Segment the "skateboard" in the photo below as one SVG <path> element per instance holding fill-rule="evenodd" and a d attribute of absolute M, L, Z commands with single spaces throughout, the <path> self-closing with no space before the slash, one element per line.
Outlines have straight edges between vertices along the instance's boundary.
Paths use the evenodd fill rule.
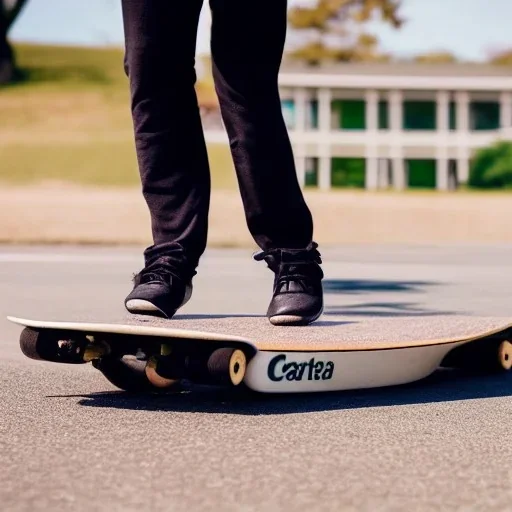
<path fill-rule="evenodd" d="M 150 392 L 170 389 L 184 381 L 200 384 L 230 386 L 244 385 L 257 392 L 270 393 L 322 392 L 398 385 L 423 379 L 440 367 L 494 372 L 511 370 L 512 363 L 512 321 L 502 318 L 436 317 L 356 322 L 321 322 L 305 327 L 274 327 L 264 317 L 206 317 L 165 320 L 147 317 L 125 320 L 121 323 L 42 321 L 9 317 L 10 321 L 23 327 L 20 337 L 20 349 L 29 358 L 57 363 L 82 364 L 90 362 L 116 387 L 131 392 Z"/>

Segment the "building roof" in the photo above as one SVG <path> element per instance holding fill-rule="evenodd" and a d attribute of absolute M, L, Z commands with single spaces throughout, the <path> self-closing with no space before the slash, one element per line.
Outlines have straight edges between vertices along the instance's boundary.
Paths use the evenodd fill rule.
<path fill-rule="evenodd" d="M 340 74 L 351 75 L 375 75 L 398 76 L 437 76 L 441 77 L 452 76 L 456 77 L 495 76 L 512 77 L 512 66 L 504 66 L 475 63 L 457 63 L 435 64 L 408 62 L 398 62 L 384 63 L 380 62 L 327 64 L 319 66 L 310 66 L 298 62 L 284 61 L 281 67 L 281 73 L 290 74 L 308 73 L 326 75 Z"/>
<path fill-rule="evenodd" d="M 446 89 L 476 91 L 495 91 L 512 90 L 512 66 L 502 66 L 486 64 L 470 64 L 466 63 L 448 64 L 430 64 L 402 62 L 384 63 L 351 63 L 329 64 L 318 66 L 310 66 L 296 62 L 284 61 L 281 67 L 279 81 L 281 86 L 288 87 L 319 87 L 409 89 L 423 90 L 428 89 Z"/>

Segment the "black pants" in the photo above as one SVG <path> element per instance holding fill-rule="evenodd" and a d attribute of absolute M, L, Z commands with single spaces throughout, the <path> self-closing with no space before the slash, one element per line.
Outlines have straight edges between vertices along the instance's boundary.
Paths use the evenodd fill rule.
<path fill-rule="evenodd" d="M 197 263 L 206 246 L 210 189 L 209 165 L 194 86 L 196 78 L 194 66 L 196 34 L 202 0 L 122 0 L 126 48 L 125 67 L 130 80 L 136 148 L 144 196 L 150 211 L 155 248 L 181 245 L 191 260 Z M 312 242 L 312 219 L 298 183 L 291 146 L 282 115 L 277 80 L 285 40 L 287 9 L 286 0 L 210 0 L 212 15 L 211 47 L 215 85 L 225 126 L 227 131 L 249 229 L 256 242 L 262 249 L 279 248 L 303 248 Z"/>

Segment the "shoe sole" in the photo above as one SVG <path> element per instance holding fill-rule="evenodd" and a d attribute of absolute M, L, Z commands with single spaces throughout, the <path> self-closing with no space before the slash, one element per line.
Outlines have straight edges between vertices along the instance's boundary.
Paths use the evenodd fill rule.
<path fill-rule="evenodd" d="M 161 317 L 166 318 L 172 318 L 177 310 L 174 311 L 169 317 L 166 313 L 149 301 L 141 299 L 132 299 L 126 302 L 125 306 L 128 311 L 133 314 L 148 315 Z M 191 286 L 187 286 L 184 299 L 182 303 L 179 307 L 183 307 L 190 299 L 192 295 L 193 287 Z"/>
<path fill-rule="evenodd" d="M 268 318 L 271 324 L 277 326 L 302 326 L 307 325 L 314 322 L 321 316 L 323 312 L 323 308 L 316 316 L 312 317 L 303 317 L 295 315 L 276 315 Z"/>
<path fill-rule="evenodd" d="M 126 307 L 129 312 L 135 314 L 139 314 L 156 315 L 166 317 L 168 316 L 161 310 L 152 303 L 148 301 L 139 299 L 132 299 L 126 302 Z"/>

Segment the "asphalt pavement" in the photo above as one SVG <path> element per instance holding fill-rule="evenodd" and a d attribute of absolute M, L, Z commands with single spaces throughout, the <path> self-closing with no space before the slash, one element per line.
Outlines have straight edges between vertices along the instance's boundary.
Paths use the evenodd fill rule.
<path fill-rule="evenodd" d="M 6 315 L 60 319 L 88 317 L 102 322 L 125 316 L 122 300 L 130 288 L 130 276 L 142 265 L 141 248 L 82 248 L 60 247 L 0 247 L 0 509 L 8 511 L 70 510 L 82 511 L 307 510 L 510 510 L 512 473 L 510 431 L 512 415 L 512 375 L 474 376 L 442 371 L 421 382 L 395 388 L 311 395 L 252 395 L 231 391 L 199 388 L 175 395 L 138 397 L 117 391 L 91 366 L 67 366 L 27 360 L 17 347 L 20 328 L 4 320 Z M 326 281 L 326 316 L 341 315 L 354 323 L 377 317 L 399 321 L 402 317 L 438 320 L 444 314 L 512 317 L 512 246 L 462 246 L 441 247 L 352 247 L 324 250 Z M 250 250 L 209 250 L 201 263 L 193 298 L 182 313 L 201 314 L 264 314 L 270 296 L 272 277 L 264 265 L 252 262 Z"/>

